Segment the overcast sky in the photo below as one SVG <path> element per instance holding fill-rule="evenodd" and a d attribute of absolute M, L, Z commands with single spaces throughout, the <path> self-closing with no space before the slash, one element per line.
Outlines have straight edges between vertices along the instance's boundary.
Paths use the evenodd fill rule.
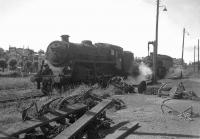
<path fill-rule="evenodd" d="M 64 34 L 70 35 L 70 42 L 80 43 L 83 40 L 91 40 L 94 42 L 92 43 L 101 42 L 109 43 L 121 46 L 126 50 L 132 51 L 137 57 L 147 56 L 147 42 L 155 40 L 156 4 L 156 0 L 0 0 L 0 46 L 7 50 L 9 45 L 19 47 L 25 47 L 29 46 L 29 48 L 36 50 L 42 49 L 46 51 L 47 46 L 51 41 L 60 40 L 60 36 Z M 184 57 L 186 62 L 193 61 L 193 49 L 194 45 L 197 45 L 197 40 L 200 36 L 200 0 L 161 0 L 161 5 L 166 5 L 168 10 L 167 12 L 163 12 L 161 7 L 160 9 L 159 28 L 159 40 L 158 53 L 169 55 L 176 58 L 181 58 L 182 36 L 183 28 L 184 26 L 190 35 L 185 37 L 185 55 Z"/>

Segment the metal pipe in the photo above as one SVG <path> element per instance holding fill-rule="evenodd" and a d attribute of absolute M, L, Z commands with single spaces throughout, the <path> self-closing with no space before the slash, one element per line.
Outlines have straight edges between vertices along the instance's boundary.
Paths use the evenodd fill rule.
<path fill-rule="evenodd" d="M 151 43 L 154 47 L 154 41 L 149 41 L 148 44 L 148 55 L 149 57 L 150 45 Z"/>

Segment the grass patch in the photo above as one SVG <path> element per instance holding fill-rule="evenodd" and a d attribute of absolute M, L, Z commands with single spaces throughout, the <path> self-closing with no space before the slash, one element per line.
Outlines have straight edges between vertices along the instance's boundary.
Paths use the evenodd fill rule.
<path fill-rule="evenodd" d="M 29 74 L 24 72 L 14 71 L 9 71 L 1 72 L 0 70 L 0 77 L 10 77 L 8 78 L 16 77 L 14 78 L 19 77 L 26 77 L 31 75 Z"/>
<path fill-rule="evenodd" d="M 22 77 L 18 78 L 10 78 L 2 77 L 4 78 L 0 78 L 0 90 L 15 89 L 26 88 L 24 89 L 28 88 L 32 88 L 34 86 L 33 83 L 32 84 L 29 77 L 21 78 Z"/>

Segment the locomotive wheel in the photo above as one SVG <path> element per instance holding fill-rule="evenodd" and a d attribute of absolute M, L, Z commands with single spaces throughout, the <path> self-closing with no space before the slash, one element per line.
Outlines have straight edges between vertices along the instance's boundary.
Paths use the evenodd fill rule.
<path fill-rule="evenodd" d="M 50 82 L 46 82 L 44 83 L 43 81 L 41 92 L 42 90 L 42 94 L 43 93 L 46 95 L 50 95 L 52 91 L 53 90 L 52 85 Z"/>

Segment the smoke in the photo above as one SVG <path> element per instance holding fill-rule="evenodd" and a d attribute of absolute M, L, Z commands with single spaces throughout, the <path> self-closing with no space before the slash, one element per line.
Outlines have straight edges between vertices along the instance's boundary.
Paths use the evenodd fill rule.
<path fill-rule="evenodd" d="M 62 72 L 62 71 L 64 67 L 56 67 L 52 65 L 49 61 L 46 61 L 46 62 L 51 70 L 52 70 L 53 74 L 53 75 L 57 76 L 63 73 Z"/>
<path fill-rule="evenodd" d="M 152 75 L 152 70 L 146 65 L 142 62 L 139 66 L 140 76 L 145 76 L 145 77 L 149 75 Z"/>
<path fill-rule="evenodd" d="M 129 83 L 134 84 L 138 84 L 142 82 L 143 81 L 148 80 L 152 78 L 152 70 L 146 65 L 142 62 L 139 64 L 138 63 L 138 67 L 133 66 L 132 70 L 135 71 L 139 71 L 137 72 L 131 72 L 134 73 L 138 73 L 136 74 L 131 74 L 129 77 L 128 75 L 128 79 L 127 79 Z M 136 68 L 138 69 L 135 69 Z"/>

